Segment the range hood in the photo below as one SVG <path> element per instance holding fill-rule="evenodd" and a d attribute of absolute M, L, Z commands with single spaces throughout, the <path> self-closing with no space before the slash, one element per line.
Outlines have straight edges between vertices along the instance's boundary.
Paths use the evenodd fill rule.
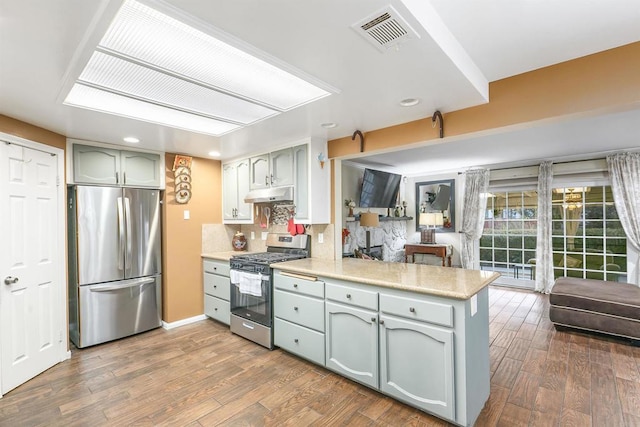
<path fill-rule="evenodd" d="M 244 200 L 245 203 L 256 203 L 265 202 L 284 201 L 288 201 L 293 200 L 293 187 L 289 186 L 284 187 L 274 187 L 254 190 L 249 192 L 245 197 Z"/>

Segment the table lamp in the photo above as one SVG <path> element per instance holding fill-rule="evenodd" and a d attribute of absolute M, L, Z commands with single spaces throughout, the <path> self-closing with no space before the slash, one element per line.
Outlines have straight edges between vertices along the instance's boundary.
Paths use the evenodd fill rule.
<path fill-rule="evenodd" d="M 379 218 L 377 213 L 369 212 L 365 212 L 360 214 L 360 227 L 366 227 L 366 250 L 368 256 L 370 253 L 370 227 L 379 227 Z"/>
<path fill-rule="evenodd" d="M 424 213 L 420 213 L 418 221 L 421 228 L 421 244 L 435 244 L 435 230 L 436 226 L 442 227 L 444 223 L 444 218 L 442 212 L 428 212 Z"/>

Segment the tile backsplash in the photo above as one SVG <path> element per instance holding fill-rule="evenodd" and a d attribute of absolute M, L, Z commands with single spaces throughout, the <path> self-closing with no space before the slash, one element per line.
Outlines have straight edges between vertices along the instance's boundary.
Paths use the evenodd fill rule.
<path fill-rule="evenodd" d="M 268 232 L 275 233 L 288 233 L 286 225 L 273 225 L 263 228 L 259 224 L 239 225 L 213 224 L 204 224 L 202 228 L 202 253 L 220 252 L 233 250 L 231 243 L 233 236 L 238 230 L 242 231 L 247 240 L 247 250 L 253 252 L 261 252 L 266 251 L 265 240 L 262 240 L 262 233 Z M 306 234 L 311 235 L 311 256 L 317 258 L 330 259 L 334 259 L 334 224 L 321 224 L 319 225 L 310 225 L 306 227 Z M 323 243 L 319 243 L 319 234 L 323 233 Z M 252 231 L 255 237 L 252 239 Z"/>

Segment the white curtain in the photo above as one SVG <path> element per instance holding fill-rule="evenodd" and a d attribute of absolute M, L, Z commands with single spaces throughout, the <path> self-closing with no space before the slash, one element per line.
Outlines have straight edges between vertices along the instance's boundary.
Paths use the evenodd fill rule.
<path fill-rule="evenodd" d="M 548 161 L 540 164 L 537 188 L 538 196 L 538 203 L 537 216 L 538 220 L 537 229 L 536 252 L 536 267 L 535 290 L 539 292 L 546 293 L 550 292 L 554 282 L 553 264 L 552 231 L 552 189 L 553 167 L 552 162 Z"/>
<path fill-rule="evenodd" d="M 611 180 L 613 196 L 616 209 L 628 241 L 637 251 L 640 251 L 640 153 L 621 153 L 607 156 L 607 163 L 609 175 Z M 640 285 L 640 258 L 636 263 L 636 274 L 635 283 Z"/>
<path fill-rule="evenodd" d="M 461 231 L 462 235 L 461 260 L 463 269 L 479 269 L 479 260 L 476 255 L 476 245 L 482 234 L 485 215 L 487 198 L 486 195 L 489 183 L 489 170 L 485 169 L 478 169 L 465 172 L 465 189 L 463 201 L 463 210 Z"/>

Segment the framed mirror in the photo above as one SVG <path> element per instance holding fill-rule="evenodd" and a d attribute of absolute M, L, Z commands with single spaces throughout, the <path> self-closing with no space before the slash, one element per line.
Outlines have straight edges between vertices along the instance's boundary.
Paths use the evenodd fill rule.
<path fill-rule="evenodd" d="M 416 231 L 420 231 L 427 227 L 435 227 L 435 231 L 442 232 L 455 232 L 455 179 L 449 179 L 447 180 L 441 180 L 421 182 L 416 182 Z M 431 214 L 436 215 L 419 215 L 422 213 Z M 421 225 L 421 219 L 427 223 Z M 435 218 L 435 224 L 432 222 Z"/>

